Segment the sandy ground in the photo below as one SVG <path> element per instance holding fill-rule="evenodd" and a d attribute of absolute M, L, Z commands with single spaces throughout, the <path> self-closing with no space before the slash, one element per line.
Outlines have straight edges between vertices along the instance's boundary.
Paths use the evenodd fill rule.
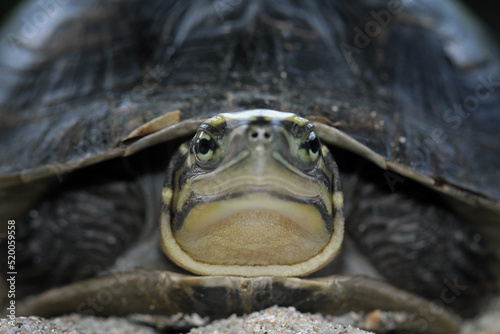
<path fill-rule="evenodd" d="M 226 333 L 265 333 L 269 334 L 280 333 L 302 333 L 361 334 L 372 333 L 349 326 L 345 326 L 326 319 L 323 316 L 298 312 L 293 308 L 273 307 L 262 311 L 253 313 L 245 317 L 232 316 L 226 319 L 218 320 L 203 326 L 190 330 L 191 334 Z M 6 319 L 0 320 L 0 333 L 11 334 L 39 333 L 90 334 L 155 334 L 159 332 L 147 324 L 136 322 L 140 320 L 148 321 L 143 317 L 115 318 L 101 318 L 74 314 L 50 319 L 45 319 L 37 317 L 19 317 L 14 327 L 8 324 Z M 206 320 L 199 318 L 192 318 L 178 317 L 177 321 L 184 322 L 202 323 Z M 169 326 L 167 319 L 163 324 L 157 323 L 160 331 Z"/>
<path fill-rule="evenodd" d="M 232 316 L 226 319 L 211 321 L 196 315 L 185 315 L 179 314 L 171 317 L 142 315 L 135 315 L 124 318 L 114 317 L 104 318 L 74 314 L 48 319 L 37 317 L 18 317 L 13 328 L 6 319 L 0 319 L 0 333 L 11 334 L 43 334 L 48 333 L 81 334 L 148 334 L 186 332 L 194 326 L 189 333 L 195 334 L 254 333 L 265 333 L 269 334 L 282 333 L 302 333 L 363 334 L 372 333 L 351 326 L 341 325 L 348 323 L 368 328 L 378 328 L 377 333 L 381 329 L 390 329 L 391 325 L 402 320 L 403 315 L 397 313 L 389 314 L 375 311 L 369 314 L 358 314 L 353 312 L 339 317 L 324 317 L 318 314 L 300 313 L 293 308 L 274 307 L 242 317 Z M 500 334 L 500 296 L 485 305 L 485 310 L 481 316 L 476 319 L 464 322 L 460 334 Z"/>

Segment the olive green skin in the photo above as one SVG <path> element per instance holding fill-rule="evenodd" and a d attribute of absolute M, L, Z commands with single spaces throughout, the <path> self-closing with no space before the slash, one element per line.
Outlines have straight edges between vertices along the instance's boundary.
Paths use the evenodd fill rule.
<path fill-rule="evenodd" d="M 72 2 L 58 7 L 42 25 L 33 19 L 42 9 L 36 1 L 28 2 L 3 29 L 0 52 L 0 218 L 4 221 L 19 216 L 75 170 L 119 157 L 132 155 L 148 147 L 193 133 L 201 121 L 214 114 L 257 108 L 288 111 L 316 120 L 319 135 L 324 142 L 334 145 L 342 138 L 339 146 L 356 153 L 383 168 L 419 182 L 449 197 L 469 217 L 481 217 L 474 221 L 475 227 L 499 245 L 500 189 L 500 114 L 497 109 L 500 102 L 500 58 L 494 42 L 452 1 L 422 1 L 404 8 L 390 7 L 383 1 L 284 3 L 271 1 L 243 2 L 229 6 L 210 2 L 183 1 L 173 2 L 123 0 L 109 2 L 97 1 Z M 130 134 L 145 123 L 174 110 L 181 110 L 166 131 L 139 138 Z M 379 23 L 380 31 L 370 36 L 365 29 L 370 22 Z M 398 187 L 399 179 L 388 173 L 392 187 Z M 387 13 L 391 21 L 385 22 L 380 13 Z"/>

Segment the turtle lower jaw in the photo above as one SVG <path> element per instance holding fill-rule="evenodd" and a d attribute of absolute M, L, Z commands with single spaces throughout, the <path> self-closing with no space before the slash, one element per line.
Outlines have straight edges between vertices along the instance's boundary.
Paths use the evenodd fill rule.
<path fill-rule="evenodd" d="M 324 233 L 314 233 L 311 226 L 303 226 L 300 220 L 288 213 L 272 210 L 250 209 L 221 216 L 217 215 L 210 221 L 203 221 L 203 225 L 207 225 L 198 233 L 177 233 L 176 238 L 181 247 L 188 252 L 191 257 L 202 262 L 220 265 L 241 265 L 264 266 L 276 264 L 281 265 L 291 265 L 303 262 L 316 255 L 328 244 L 329 236 Z"/>
<path fill-rule="evenodd" d="M 280 198 L 265 192 L 255 192 L 219 201 L 201 202 L 184 217 L 182 226 L 172 230 L 167 220 L 162 222 L 163 249 L 172 260 L 180 266 L 192 272 L 205 275 L 260 276 L 264 275 L 287 276 L 305 275 L 315 271 L 327 264 L 339 251 L 343 236 L 343 221 L 341 213 L 332 221 L 325 221 L 320 211 L 313 205 Z M 169 219 L 162 216 L 163 220 Z"/>
<path fill-rule="evenodd" d="M 201 203 L 189 213 L 179 231 L 174 231 L 175 238 L 183 250 L 196 260 L 206 263 L 221 265 L 292 265 L 306 261 L 321 252 L 328 242 L 331 236 L 319 212 L 313 206 L 280 199 L 263 193 L 256 193 L 216 202 Z"/>

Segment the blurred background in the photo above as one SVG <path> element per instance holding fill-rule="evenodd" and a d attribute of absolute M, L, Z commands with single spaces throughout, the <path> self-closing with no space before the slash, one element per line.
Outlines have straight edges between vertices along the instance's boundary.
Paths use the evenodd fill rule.
<path fill-rule="evenodd" d="M 500 21 L 499 17 L 500 11 L 500 0 L 462 0 L 463 3 L 470 8 L 470 10 L 477 14 L 480 18 L 490 29 L 500 42 Z M 4 21 L 9 15 L 12 11 L 15 5 L 23 1 L 19 0 L 3 0 L 0 4 L 0 23 Z M 40 1 L 56 1 L 54 0 L 37 0 Z"/>

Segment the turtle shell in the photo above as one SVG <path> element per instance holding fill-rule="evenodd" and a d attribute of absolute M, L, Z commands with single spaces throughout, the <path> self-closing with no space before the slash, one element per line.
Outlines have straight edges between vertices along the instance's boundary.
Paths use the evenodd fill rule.
<path fill-rule="evenodd" d="M 16 187 L 103 160 L 133 152 L 124 140 L 138 127 L 170 111 L 180 110 L 163 124 L 169 125 L 181 120 L 192 120 L 218 113 L 254 108 L 276 109 L 313 117 L 328 126 L 322 127 L 323 140 L 332 143 L 340 140 L 331 130 L 346 137 L 347 144 L 340 144 L 369 158 L 384 168 L 396 171 L 466 201 L 498 211 L 500 200 L 500 142 L 498 106 L 500 102 L 500 58 L 494 44 L 470 17 L 453 1 L 421 1 L 417 2 L 385 1 L 316 1 L 304 4 L 287 1 L 215 1 L 95 1 L 59 1 L 43 4 L 33 1 L 23 6 L 4 29 L 0 46 L 0 104 L 2 121 L 0 127 L 2 199 Z M 156 141 L 168 139 L 193 130 L 191 125 L 175 125 L 173 132 Z M 156 143 L 145 136 L 141 148 Z"/>
<path fill-rule="evenodd" d="M 218 113 L 260 108 L 292 112 L 315 121 L 318 133 L 324 142 L 349 150 L 388 170 L 388 184 L 394 175 L 408 177 L 480 210 L 484 215 L 483 225 L 500 224 L 500 112 L 500 56 L 493 39 L 454 1 L 403 1 L 361 0 L 357 1 L 189 0 L 171 1 L 149 0 L 82 1 L 60 0 L 42 2 L 32 0 L 21 7 L 2 31 L 0 47 L 0 216 L 5 222 L 26 210 L 68 172 L 118 157 L 131 155 L 157 143 L 166 142 L 193 132 L 201 120 Z"/>

